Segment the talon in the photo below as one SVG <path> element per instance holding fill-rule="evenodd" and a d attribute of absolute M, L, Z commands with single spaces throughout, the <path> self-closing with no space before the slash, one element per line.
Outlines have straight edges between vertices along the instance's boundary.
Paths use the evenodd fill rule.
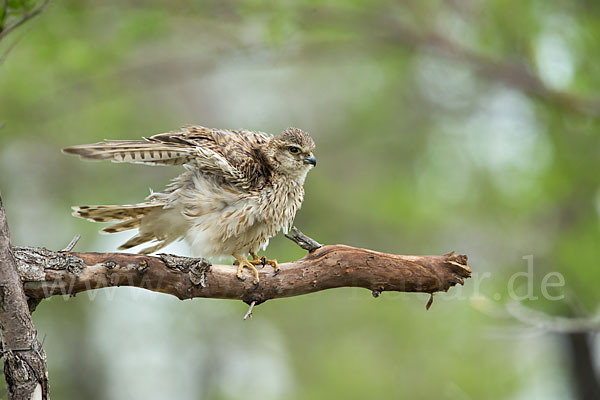
<path fill-rule="evenodd" d="M 259 281 L 254 281 L 256 282 L 253 282 L 255 286 L 254 285 L 254 290 L 257 290 L 259 286 Z"/>
<path fill-rule="evenodd" d="M 239 280 L 243 281 L 247 280 L 242 275 L 243 268 L 248 268 L 253 272 L 254 278 L 253 283 L 258 287 L 259 278 L 258 275 L 258 271 L 253 264 L 253 263 L 246 258 L 237 254 L 232 254 L 236 259 L 235 263 L 238 267 L 236 276 Z"/>
<path fill-rule="evenodd" d="M 257 254 L 255 253 L 251 253 L 253 260 L 249 262 L 254 265 L 258 265 L 259 263 L 264 269 L 264 266 L 269 265 L 273 266 L 274 268 L 274 277 L 278 274 L 280 270 L 277 260 L 273 259 L 274 260 L 270 260 L 263 256 L 259 258 Z"/>

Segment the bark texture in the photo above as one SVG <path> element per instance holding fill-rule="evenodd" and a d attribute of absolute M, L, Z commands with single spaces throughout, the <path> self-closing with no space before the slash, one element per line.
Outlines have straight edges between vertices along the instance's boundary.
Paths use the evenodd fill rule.
<path fill-rule="evenodd" d="M 9 399 L 48 399 L 48 378 L 45 353 L 37 338 L 37 334 L 31 318 L 27 302 L 10 243 L 10 238 L 5 214 L 0 197 L 0 330 L 2 341 L 2 354 L 4 358 L 4 374 L 6 379 Z"/>
<path fill-rule="evenodd" d="M 260 284 L 257 288 L 252 283 L 250 272 L 246 270 L 247 279 L 243 282 L 235 278 L 236 267 L 229 265 L 211 265 L 208 260 L 182 257 L 163 254 L 156 256 L 120 253 L 94 253 L 56 252 L 40 248 L 15 247 L 14 251 L 25 292 L 32 299 L 38 300 L 55 295 L 74 295 L 84 291 L 114 286 L 133 286 L 173 295 L 181 299 L 201 297 L 242 300 L 249 304 L 254 301 L 258 304 L 270 299 L 295 296 L 338 287 L 360 287 L 371 290 L 375 297 L 385 291 L 418 292 L 433 293 L 439 291 L 444 291 L 470 277 L 471 271 L 467 264 L 467 256 L 451 253 L 441 256 L 411 256 L 395 255 L 341 245 L 329 245 L 316 248 L 301 259 L 293 262 L 280 264 L 281 272 L 273 277 L 273 269 L 268 266 L 259 270 Z"/>

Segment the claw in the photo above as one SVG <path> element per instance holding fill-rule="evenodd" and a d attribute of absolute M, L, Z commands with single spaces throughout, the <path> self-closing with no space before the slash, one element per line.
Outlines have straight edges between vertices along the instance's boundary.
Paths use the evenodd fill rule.
<path fill-rule="evenodd" d="M 244 281 L 247 279 L 242 276 L 242 272 L 244 267 L 249 269 L 253 272 L 254 278 L 253 282 L 258 288 L 259 279 L 258 275 L 258 271 L 253 264 L 253 263 L 246 258 L 237 254 L 232 254 L 236 259 L 235 263 L 238 267 L 236 276 L 239 280 Z"/>
<path fill-rule="evenodd" d="M 251 257 L 252 255 L 253 260 L 249 261 L 254 265 L 258 265 L 260 264 L 264 269 L 264 266 L 269 265 L 273 266 L 275 271 L 273 276 L 275 276 L 279 273 L 280 269 L 277 260 L 274 259 L 272 260 L 267 259 L 265 256 L 259 257 L 255 252 L 251 252 Z"/>
<path fill-rule="evenodd" d="M 276 259 L 268 260 L 265 256 L 259 257 L 256 253 L 252 252 L 251 253 L 253 260 L 249 260 L 246 258 L 237 254 L 232 254 L 236 259 L 235 263 L 238 267 L 237 273 L 236 277 L 242 281 L 246 280 L 242 275 L 243 268 L 245 267 L 249 269 L 253 272 L 254 278 L 253 282 L 255 286 L 255 291 L 259 285 L 258 271 L 255 266 L 260 265 L 263 269 L 267 264 L 273 266 L 274 270 L 273 276 L 279 275 L 280 269 Z"/>

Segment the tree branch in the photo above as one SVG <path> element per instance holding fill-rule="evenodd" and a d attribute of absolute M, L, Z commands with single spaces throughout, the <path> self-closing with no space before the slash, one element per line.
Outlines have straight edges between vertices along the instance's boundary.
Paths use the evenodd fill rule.
<path fill-rule="evenodd" d="M 33 324 L 13 254 L 10 243 L 10 238 L 4 210 L 0 199 L 0 327 L 2 342 L 2 354 L 5 358 L 4 371 L 8 388 L 8 399 L 48 399 L 48 378 L 45 353 L 37 338 L 37 333 Z"/>
<path fill-rule="evenodd" d="M 291 230 L 291 234 L 286 232 L 285 237 L 291 240 L 299 246 L 307 251 L 312 252 L 319 248 L 324 246 L 311 238 L 302 233 L 299 229 L 294 226 L 292 226 Z"/>
<path fill-rule="evenodd" d="M 22 17 L 16 22 L 0 31 L 0 40 L 1 40 L 14 30 L 25 23 L 29 20 L 40 14 L 45 8 L 49 2 L 49 0 L 45 0 L 37 7 L 30 11 L 24 13 Z M 6 12 L 7 3 L 5 1 L 5 7 L 4 12 Z"/>
<path fill-rule="evenodd" d="M 254 307 L 270 299 L 295 296 L 338 287 L 361 287 L 371 290 L 375 298 L 385 291 L 423 292 L 432 294 L 427 309 L 431 304 L 434 292 L 444 291 L 470 277 L 471 271 L 467 264 L 467 256 L 451 253 L 440 256 L 411 256 L 395 255 L 342 245 L 323 246 L 294 228 L 289 238 L 310 252 L 303 259 L 279 265 L 282 271 L 275 277 L 269 267 L 260 271 L 261 284 L 257 289 L 249 279 L 243 282 L 235 279 L 236 266 L 230 265 L 213 265 L 205 258 L 192 258 L 163 254 L 156 256 L 121 253 L 85 253 L 65 251 L 53 251 L 42 248 L 22 247 L 11 247 L 4 212 L 0 198 L 0 302 L 0 325 L 4 347 L 6 380 L 9 388 L 9 399 L 48 399 L 48 380 L 45 353 L 38 341 L 27 304 L 34 308 L 42 299 L 57 295 L 73 295 L 89 290 L 115 286 L 132 286 L 172 295 L 182 300 L 199 297 L 242 300 L 251 306 L 243 319 L 251 318 Z M 79 237 L 75 237 L 65 250 L 71 250 Z"/>
<path fill-rule="evenodd" d="M 467 264 L 467 256 L 451 253 L 441 256 L 406 256 L 389 254 L 341 245 L 321 246 L 298 261 L 280 264 L 281 271 L 276 277 L 268 267 L 259 271 L 260 285 L 256 289 L 249 278 L 243 282 L 235 279 L 235 267 L 231 265 L 211 265 L 208 260 L 166 255 L 153 256 L 121 253 L 98 253 L 56 252 L 40 248 L 15 247 L 14 251 L 26 295 L 34 299 L 41 299 L 56 295 L 72 295 L 89 290 L 115 286 L 133 286 L 173 295 L 183 300 L 198 297 L 242 300 L 250 305 L 254 301 L 259 304 L 271 299 L 295 296 L 338 287 L 361 287 L 371 290 L 375 296 L 385 291 L 418 292 L 433 293 L 439 291 L 444 291 L 470 277 L 471 271 Z"/>

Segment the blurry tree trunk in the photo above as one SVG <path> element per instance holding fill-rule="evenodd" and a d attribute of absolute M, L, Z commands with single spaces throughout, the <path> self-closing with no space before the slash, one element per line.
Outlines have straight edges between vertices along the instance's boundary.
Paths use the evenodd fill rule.
<path fill-rule="evenodd" d="M 573 332 L 565 335 L 566 339 L 567 351 L 570 358 L 570 363 L 571 377 L 576 398 L 580 400 L 595 400 L 600 399 L 600 384 L 597 376 L 593 358 L 594 351 L 590 342 L 591 334 L 586 332 Z"/>
<path fill-rule="evenodd" d="M 8 399 L 49 399 L 46 355 L 37 338 L 37 333 L 33 324 L 25 295 L 12 250 L 6 217 L 0 197 L 0 332 L 2 340 L 2 353 L 4 357 L 4 373 L 8 389 Z"/>

